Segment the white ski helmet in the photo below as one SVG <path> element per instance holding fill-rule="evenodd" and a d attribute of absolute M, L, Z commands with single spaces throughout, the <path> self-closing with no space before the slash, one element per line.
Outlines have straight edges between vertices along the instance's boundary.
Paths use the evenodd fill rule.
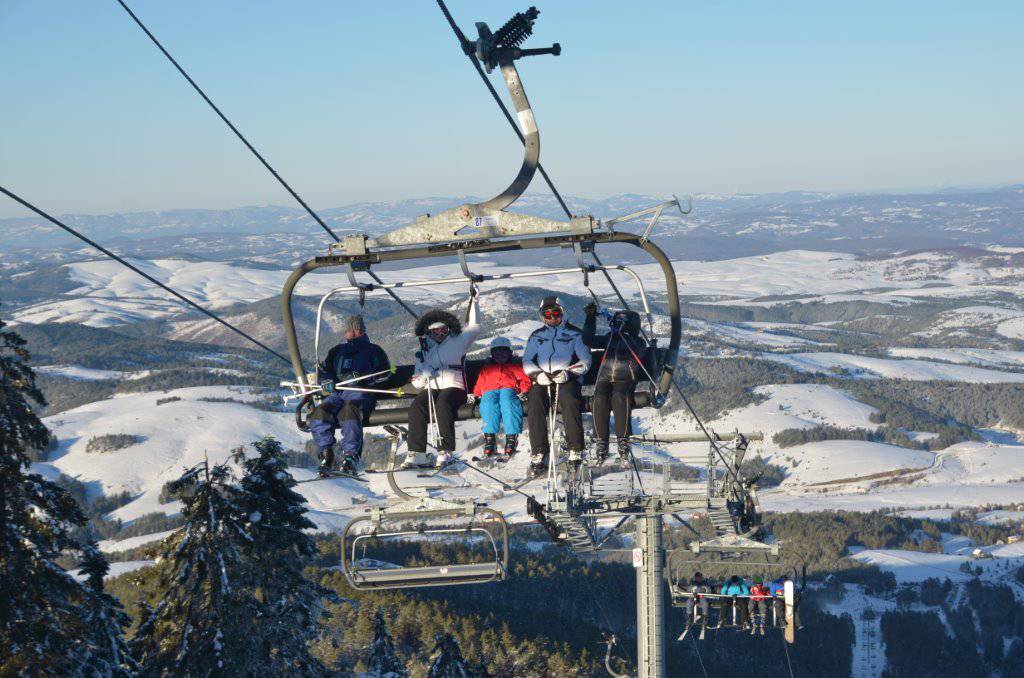
<path fill-rule="evenodd" d="M 503 336 L 500 336 L 493 338 L 489 345 L 489 350 L 492 351 L 498 348 L 505 348 L 512 351 L 512 345 L 509 339 Z"/>

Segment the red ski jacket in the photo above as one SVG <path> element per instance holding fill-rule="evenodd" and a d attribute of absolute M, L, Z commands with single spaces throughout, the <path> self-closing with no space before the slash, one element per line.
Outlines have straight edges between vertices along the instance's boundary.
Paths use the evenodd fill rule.
<path fill-rule="evenodd" d="M 773 597 L 772 596 L 770 589 L 762 584 L 756 584 L 750 588 L 750 597 L 755 600 L 761 600 Z"/>
<path fill-rule="evenodd" d="M 521 360 L 515 359 L 502 365 L 489 360 L 481 368 L 472 392 L 478 397 L 487 392 L 498 389 L 511 388 L 523 393 L 527 392 L 531 387 L 532 383 L 529 377 L 524 372 Z"/>

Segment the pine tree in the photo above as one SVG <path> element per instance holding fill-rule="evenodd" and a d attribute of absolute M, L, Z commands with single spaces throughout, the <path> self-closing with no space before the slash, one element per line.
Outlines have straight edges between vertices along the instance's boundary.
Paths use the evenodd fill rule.
<path fill-rule="evenodd" d="M 309 533 L 316 526 L 306 517 L 305 498 L 293 490 L 297 483 L 288 472 L 286 455 L 279 442 L 269 437 L 253 444 L 256 456 L 246 459 L 241 449 L 235 451 L 234 459 L 242 468 L 240 508 L 252 539 L 241 545 L 243 555 L 251 562 L 249 587 L 258 593 L 259 633 L 262 647 L 260 656 L 265 673 L 280 675 L 322 675 L 327 670 L 320 661 L 310 655 L 309 644 L 321 633 L 320 618 L 324 614 L 323 601 L 337 599 L 332 591 L 305 578 L 304 568 L 317 552 L 315 541 Z"/>
<path fill-rule="evenodd" d="M 373 629 L 374 637 L 369 649 L 369 655 L 366 662 L 367 669 L 365 673 L 365 678 L 407 678 L 408 673 L 404 664 L 398 657 L 396 653 L 393 640 L 388 630 L 382 610 L 378 608 L 375 613 L 373 621 L 374 625 Z"/>
<path fill-rule="evenodd" d="M 256 630 L 256 604 L 245 586 L 249 577 L 240 548 L 252 540 L 240 508 L 241 494 L 228 467 L 204 462 L 187 471 L 167 486 L 170 493 L 182 501 L 185 524 L 180 532 L 167 542 L 161 555 L 160 585 L 162 597 L 137 631 L 133 644 L 145 675 L 247 675 L 260 673 L 259 646 Z"/>
<path fill-rule="evenodd" d="M 433 659 L 426 678 L 470 678 L 470 674 L 458 643 L 450 633 L 438 633 L 435 638 L 436 643 L 432 653 Z"/>
<path fill-rule="evenodd" d="M 27 449 L 44 449 L 50 435 L 27 401 L 46 404 L 30 366 L 24 340 L 0 321 L 0 675 L 79 675 L 95 662 L 109 666 L 112 674 L 132 666 L 129 658 L 109 653 L 91 643 L 92 606 L 97 600 L 95 593 L 77 581 L 57 563 L 60 558 L 81 559 L 83 546 L 74 538 L 75 531 L 86 523 L 86 516 L 68 492 L 39 475 L 26 473 L 30 464 Z M 123 649 L 123 638 L 119 635 L 125 619 L 118 616 L 106 629 L 114 646 Z M 96 552 L 86 555 L 92 570 L 102 569 L 103 557 Z"/>
<path fill-rule="evenodd" d="M 132 675 L 138 666 L 131 654 L 123 633 L 131 621 L 119 601 L 104 590 L 104 578 L 110 570 L 109 563 L 92 542 L 83 549 L 83 558 L 80 564 L 79 573 L 86 578 L 85 588 L 88 593 L 85 609 L 83 641 L 88 644 L 89 652 L 81 671 L 87 675 L 116 677 Z"/>

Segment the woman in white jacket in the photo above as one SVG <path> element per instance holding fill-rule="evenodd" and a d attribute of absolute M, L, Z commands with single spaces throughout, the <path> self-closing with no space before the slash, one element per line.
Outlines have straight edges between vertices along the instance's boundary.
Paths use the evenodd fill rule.
<path fill-rule="evenodd" d="M 458 408 L 467 402 L 467 386 L 464 366 L 465 354 L 480 333 L 476 295 L 471 295 L 468 322 L 464 328 L 454 314 L 438 309 L 429 311 L 417 320 L 415 331 L 421 342 L 421 349 L 418 353 L 411 384 L 420 391 L 414 400 L 409 415 L 408 456 L 405 465 L 415 465 L 426 451 L 431 408 L 433 409 L 440 436 L 440 446 L 436 462 L 438 466 L 446 465 L 455 449 L 455 424 Z M 428 400 L 433 397 L 433 408 Z"/>

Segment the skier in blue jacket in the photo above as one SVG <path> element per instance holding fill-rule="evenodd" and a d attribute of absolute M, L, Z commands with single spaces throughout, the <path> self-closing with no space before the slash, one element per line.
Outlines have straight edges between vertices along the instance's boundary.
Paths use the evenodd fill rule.
<path fill-rule="evenodd" d="M 732 621 L 732 610 L 735 603 L 735 608 L 739 613 L 739 621 L 743 628 L 748 628 L 748 606 L 746 598 L 737 601 L 737 596 L 749 596 L 750 591 L 746 582 L 739 576 L 733 575 L 721 587 L 720 594 L 730 598 L 721 598 L 719 606 L 719 627 L 727 625 Z"/>
<path fill-rule="evenodd" d="M 335 384 L 390 369 L 389 358 L 382 348 L 371 342 L 365 333 L 365 325 L 361 315 L 346 317 L 343 327 L 345 341 L 331 349 L 324 360 L 317 367 L 318 381 L 329 394 L 310 415 L 309 426 L 318 450 L 320 463 L 319 472 L 322 477 L 329 476 L 334 464 L 335 429 L 341 428 L 342 473 L 356 473 L 363 446 L 363 423 L 376 406 L 375 394 L 357 390 L 335 389 Z M 350 385 L 357 388 L 372 388 L 390 376 L 385 374 L 378 377 L 358 381 Z"/>

